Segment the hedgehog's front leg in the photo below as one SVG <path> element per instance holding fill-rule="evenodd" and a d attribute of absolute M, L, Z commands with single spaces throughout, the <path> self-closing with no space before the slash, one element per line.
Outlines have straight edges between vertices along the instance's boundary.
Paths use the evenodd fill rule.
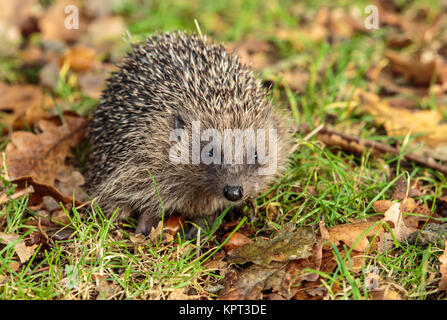
<path fill-rule="evenodd" d="M 160 217 L 156 215 L 153 215 L 149 213 L 143 213 L 139 216 L 135 232 L 135 233 L 139 233 L 145 235 L 145 236 L 149 235 L 152 229 L 152 227 L 156 228 L 160 220 Z"/>

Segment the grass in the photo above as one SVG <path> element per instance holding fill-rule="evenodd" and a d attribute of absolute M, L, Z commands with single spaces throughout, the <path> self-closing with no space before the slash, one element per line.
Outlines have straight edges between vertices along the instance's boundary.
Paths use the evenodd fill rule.
<path fill-rule="evenodd" d="M 220 220 L 198 242 L 177 237 L 174 245 L 167 240 L 141 241 L 131 236 L 134 226 L 134 221 L 118 223 L 104 217 L 100 209 L 95 206 L 86 211 L 64 210 L 73 232 L 68 240 L 52 241 L 50 250 L 37 250 L 29 262 L 17 268 L 12 243 L 0 249 L 0 299 L 94 299 L 98 297 L 124 299 L 165 299 L 173 291 L 184 288 L 185 292 L 196 297 L 214 297 L 222 276 L 218 271 L 207 269 L 207 262 L 222 246 L 226 239 L 216 233 Z M 132 37 L 142 40 L 150 31 L 179 29 L 195 30 L 194 19 L 198 19 L 202 31 L 218 41 L 238 41 L 249 35 L 274 41 L 279 57 L 296 56 L 302 58 L 309 73 L 309 82 L 303 92 L 296 92 L 278 82 L 273 87 L 272 100 L 283 108 L 290 108 L 297 125 L 306 125 L 311 128 L 327 121 L 336 127 L 353 129 L 359 136 L 388 143 L 396 142 L 374 123 L 373 118 L 354 109 L 336 107 L 349 101 L 355 88 L 367 87 L 365 74 L 369 67 L 378 63 L 383 53 L 386 34 L 385 30 L 359 35 L 330 45 L 306 38 L 305 34 L 299 35 L 304 44 L 299 50 L 290 45 L 290 40 L 279 39 L 275 35 L 279 29 L 299 30 L 305 12 L 313 12 L 321 5 L 321 1 L 298 4 L 293 1 L 232 0 L 228 1 L 128 1 L 113 9 L 116 13 L 125 17 Z M 236 229 L 246 226 L 254 230 L 254 236 L 272 237 L 287 225 L 317 225 L 322 217 L 328 227 L 375 214 L 372 204 L 375 200 L 391 198 L 393 186 L 399 177 L 408 175 L 412 180 L 417 180 L 430 191 L 420 199 L 431 204 L 437 196 L 447 192 L 447 178 L 437 172 L 412 164 L 402 164 L 399 157 L 389 155 L 382 158 L 373 158 L 368 151 L 361 156 L 328 150 L 315 141 L 304 141 L 298 136 L 299 148 L 290 156 L 288 168 L 277 183 L 254 200 L 258 215 L 251 214 L 252 208 L 247 205 L 241 210 L 246 214 Z M 440 294 L 437 290 L 437 258 L 444 249 L 434 244 L 424 247 L 404 243 L 383 254 L 371 252 L 362 270 L 356 274 L 346 267 L 349 257 L 335 248 L 335 254 L 338 266 L 334 274 L 322 274 L 326 288 L 340 287 L 344 289 L 338 292 L 329 291 L 329 299 L 367 299 L 369 295 L 362 290 L 365 278 L 373 266 L 377 268 L 382 279 L 390 280 L 401 288 L 407 297 L 413 299 L 439 298 Z M 7 202 L 0 213 L 0 230 L 7 233 L 20 233 L 23 240 L 39 227 L 30 224 L 39 213 L 27 208 L 28 197 L 20 197 Z M 55 94 L 75 111 L 86 115 L 98 102 L 84 96 L 64 72 L 60 77 Z M 8 82 L 17 83 L 28 77 L 20 67 L 17 60 L 11 57 L 0 60 L 0 76 Z M 76 162 L 84 167 L 87 145 L 76 149 Z M 3 179 L 4 189 L 9 196 L 14 194 L 13 186 Z M 104 280 L 113 280 L 114 286 L 104 285 Z M 348 8 L 347 3 L 340 1 L 337 6 Z M 354 4 L 361 8 L 365 1 Z"/>

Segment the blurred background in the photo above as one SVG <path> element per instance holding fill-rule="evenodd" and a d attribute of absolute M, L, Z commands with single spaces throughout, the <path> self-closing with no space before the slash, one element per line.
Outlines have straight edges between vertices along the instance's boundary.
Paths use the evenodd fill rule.
<path fill-rule="evenodd" d="M 329 123 L 345 132 L 363 136 L 380 136 L 386 142 L 389 136 L 398 137 L 405 136 L 399 125 L 395 128 L 386 123 L 395 106 L 408 110 L 417 108 L 436 110 L 436 116 L 430 116 L 434 125 L 446 119 L 447 54 L 446 1 L 407 1 L 393 0 L 371 1 L 337 1 L 245 0 L 216 1 L 156 0 L 17 0 L 11 1 L 3 0 L 0 15 L 0 92 L 3 98 L 0 102 L 0 125 L 7 131 L 33 125 L 34 121 L 44 115 L 69 110 L 85 115 L 97 104 L 105 80 L 131 45 L 158 31 L 183 30 L 201 33 L 216 41 L 224 42 L 228 49 L 239 54 L 244 62 L 252 66 L 272 91 L 272 97 L 278 104 L 291 112 L 296 122 L 312 128 L 321 123 Z M 359 87 L 369 92 L 369 104 L 384 100 L 391 108 L 373 112 L 367 105 L 356 100 Z M 438 147 L 442 136 L 445 132 L 445 128 L 427 143 Z M 395 112 L 397 119 L 402 118 L 402 113 Z"/>

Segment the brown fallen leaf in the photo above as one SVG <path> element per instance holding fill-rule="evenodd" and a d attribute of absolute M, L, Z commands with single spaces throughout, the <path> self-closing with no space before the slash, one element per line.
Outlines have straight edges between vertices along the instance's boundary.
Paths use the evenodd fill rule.
<path fill-rule="evenodd" d="M 2 9 L 0 12 L 0 21 L 6 24 L 16 26 L 20 30 L 24 28 L 28 22 L 38 15 L 40 10 L 39 6 L 36 6 L 35 0 L 18 0 L 14 1 L 9 1 L 2 3 Z"/>
<path fill-rule="evenodd" d="M 133 233 L 129 234 L 129 240 L 130 240 L 132 244 L 138 245 L 142 245 L 148 243 L 147 239 L 145 238 L 147 237 L 142 234 L 131 234 Z M 155 228 L 153 226 L 152 228 L 152 232 L 154 232 Z M 160 225 L 161 227 L 163 225 L 159 223 L 159 227 Z M 160 226 L 160 230 L 161 230 L 161 228 Z"/>
<path fill-rule="evenodd" d="M 270 276 L 274 275 L 278 270 L 278 265 L 268 266 L 253 265 L 240 272 L 233 271 L 228 273 L 225 278 L 225 288 L 219 293 L 218 300 L 259 300 L 263 297 L 262 291 L 268 289 L 266 283 Z"/>
<path fill-rule="evenodd" d="M 12 195 L 8 196 L 5 191 L 1 192 L 0 197 L 0 204 L 2 204 L 8 202 L 9 200 L 13 200 L 19 198 L 23 196 L 29 195 L 35 192 L 33 186 L 29 186 L 21 190 L 17 191 Z"/>
<path fill-rule="evenodd" d="M 418 190 L 416 189 L 417 185 L 416 186 L 414 182 L 411 182 L 409 186 L 407 186 L 407 182 L 402 178 L 401 178 L 397 180 L 395 190 L 393 194 L 393 199 L 403 200 L 404 199 L 408 197 L 422 196 L 421 195 L 423 194 Z"/>
<path fill-rule="evenodd" d="M 252 240 L 246 236 L 238 232 L 235 232 L 228 240 L 224 245 L 223 248 L 226 252 L 228 252 L 233 249 L 238 248 L 244 245 L 249 243 L 253 243 L 253 240 Z M 224 235 L 223 239 L 227 239 L 231 232 Z"/>
<path fill-rule="evenodd" d="M 22 264 L 26 262 L 34 255 L 35 249 L 36 249 L 38 245 L 36 244 L 30 246 L 26 246 L 24 239 L 20 239 L 20 236 L 16 234 L 8 234 L 1 232 L 0 233 L 0 242 L 7 245 L 13 243 L 17 241 L 17 242 L 14 246 L 15 253 L 16 253 L 19 258 L 19 259 Z"/>
<path fill-rule="evenodd" d="M 8 85 L 0 82 L 0 111 L 7 113 L 0 117 L 0 121 L 5 125 L 14 129 L 20 129 L 26 126 L 31 126 L 39 119 L 49 116 L 49 111 L 54 105 L 53 99 L 51 98 L 49 94 L 44 94 L 43 88 L 31 85 Z"/>
<path fill-rule="evenodd" d="M 96 289 L 98 292 L 98 296 L 97 294 L 96 300 L 109 300 L 113 298 L 117 292 L 121 287 L 117 284 L 116 284 L 112 281 L 108 281 L 106 276 L 102 275 L 94 274 L 92 278 L 96 281 Z"/>
<path fill-rule="evenodd" d="M 369 294 L 372 300 L 402 300 L 401 294 L 397 291 L 393 289 L 390 285 L 386 285 L 382 287 L 371 291 Z"/>
<path fill-rule="evenodd" d="M 228 299 L 232 300 L 249 299 L 259 299 L 263 298 L 279 300 L 291 299 L 292 297 L 296 299 L 298 292 L 309 285 L 313 285 L 309 288 L 306 288 L 306 293 L 312 296 L 319 295 L 314 299 L 320 299 L 324 293 L 320 294 L 316 292 L 321 285 L 314 273 L 304 272 L 304 269 L 312 269 L 319 270 L 319 266 L 316 266 L 314 258 L 300 259 L 285 262 L 272 262 L 266 266 L 262 266 L 254 264 L 240 272 L 233 270 L 226 273 L 224 289 L 219 293 L 219 299 Z M 271 292 L 266 295 L 265 292 Z"/>
<path fill-rule="evenodd" d="M 307 85 L 309 81 L 309 76 L 308 72 L 303 69 L 299 68 L 297 68 L 290 70 L 286 70 L 280 73 L 279 76 L 282 77 L 283 81 L 285 81 L 291 89 L 300 92 L 304 92 Z"/>
<path fill-rule="evenodd" d="M 392 201 L 388 200 L 378 200 L 373 203 L 373 206 L 376 211 L 376 212 L 383 213 L 387 211 L 391 206 L 392 205 Z"/>
<path fill-rule="evenodd" d="M 234 263 L 243 264 L 249 262 L 265 266 L 269 264 L 272 261 L 277 261 L 279 262 L 309 257 L 312 253 L 312 248 L 316 240 L 314 232 L 311 229 L 302 227 L 297 233 L 285 231 L 283 231 L 272 240 L 257 239 L 254 243 L 248 243 L 243 246 L 234 249 L 228 252 L 229 259 Z"/>
<path fill-rule="evenodd" d="M 328 294 L 328 290 L 327 288 L 322 286 L 321 283 L 315 282 L 308 282 L 303 284 L 303 286 L 297 289 L 296 294 L 291 298 L 294 300 L 323 300 Z"/>
<path fill-rule="evenodd" d="M 269 280 L 276 280 L 276 282 L 273 281 L 267 282 L 269 288 L 271 287 L 274 293 L 276 292 L 285 298 L 290 299 L 295 296 L 298 289 L 299 284 L 303 282 L 315 282 L 319 278 L 318 274 L 310 272 L 304 272 L 303 269 L 312 269 L 318 271 L 320 266 L 315 263 L 318 259 L 312 258 L 307 259 L 301 259 L 289 261 L 286 267 L 280 269 L 274 277 L 270 277 Z"/>
<path fill-rule="evenodd" d="M 36 125 L 41 132 L 40 134 L 34 134 L 30 132 L 19 131 L 12 134 L 10 143 L 7 146 L 5 151 L 8 174 L 11 180 L 26 176 L 32 176 L 34 181 L 38 183 L 53 186 L 60 175 L 68 175 L 69 169 L 65 164 L 65 159 L 70 153 L 72 148 L 78 144 L 83 138 L 86 132 L 87 124 L 87 120 L 83 118 L 65 114 L 63 125 L 57 125 L 48 120 L 39 120 Z"/>
<path fill-rule="evenodd" d="M 401 48 L 406 47 L 413 43 L 413 40 L 410 33 L 393 32 L 393 30 L 390 30 L 390 33 L 387 35 L 386 44 L 388 48 Z"/>
<path fill-rule="evenodd" d="M 102 64 L 101 67 L 92 68 L 92 69 L 78 76 L 78 83 L 83 92 L 84 93 L 94 99 L 99 99 L 102 93 L 102 91 L 105 87 L 106 80 L 114 69 L 114 67 L 106 64 Z"/>
<path fill-rule="evenodd" d="M 70 196 L 66 196 L 60 192 L 54 187 L 50 185 L 36 182 L 32 176 L 24 176 L 17 179 L 12 180 L 11 182 L 17 185 L 19 189 L 26 188 L 29 186 L 33 186 L 33 191 L 30 196 L 30 204 L 35 204 L 40 203 L 43 201 L 42 197 L 49 196 L 55 200 L 59 203 L 60 202 L 64 204 L 68 204 L 73 203 L 73 198 Z M 84 203 L 78 200 L 74 200 L 75 206 L 79 206 Z"/>
<path fill-rule="evenodd" d="M 401 210 L 401 203 L 395 203 L 385 212 L 384 217 L 381 221 L 388 223 L 397 242 L 402 242 L 407 241 L 410 235 L 418 229 L 408 225 L 403 217 Z M 390 250 L 394 245 L 392 235 L 385 227 L 386 231 L 380 235 L 379 252 L 384 252 Z M 389 222 L 393 223 L 390 226 Z"/>
<path fill-rule="evenodd" d="M 163 222 L 161 221 L 159 221 L 158 225 L 155 227 L 153 226 L 150 233 L 149 234 L 149 240 L 151 241 L 155 241 L 159 239 L 163 231 Z M 138 237 L 145 239 L 145 236 L 140 234 L 136 234 L 133 236 Z M 173 236 L 169 233 L 165 234 L 170 236 L 168 240 L 172 240 L 173 238 Z M 147 241 L 144 242 L 147 243 Z"/>
<path fill-rule="evenodd" d="M 243 64 L 250 65 L 256 70 L 260 70 L 266 66 L 272 63 L 273 59 L 273 55 L 275 51 L 275 47 L 271 44 L 265 41 L 259 39 L 253 38 L 249 38 L 236 43 L 228 43 L 226 46 L 229 51 L 233 51 L 237 53 L 241 59 Z"/>
<path fill-rule="evenodd" d="M 55 0 L 40 18 L 38 22 L 42 38 L 46 40 L 56 41 L 68 43 L 73 43 L 79 40 L 82 35 L 87 31 L 87 21 L 81 11 L 82 6 L 78 0 Z M 76 13 L 78 13 L 77 17 L 79 18 L 77 28 L 73 24 Z M 65 27 L 66 20 L 70 24 L 69 28 Z M 65 11 L 67 7 L 70 9 L 66 15 Z M 73 11 L 76 7 L 77 12 Z"/>
<path fill-rule="evenodd" d="M 185 288 L 177 288 L 172 290 L 167 299 L 168 300 L 196 300 L 201 297 L 198 295 L 189 295 L 185 292 Z"/>
<path fill-rule="evenodd" d="M 311 269 L 317 271 L 321 270 L 324 252 L 323 251 L 323 243 L 329 239 L 329 234 L 326 228 L 322 219 L 319 224 L 320 226 L 320 235 L 314 245 L 313 254 L 310 258 L 293 260 L 289 261 L 286 267 L 281 269 L 273 276 L 268 279 L 280 279 L 279 283 L 274 281 L 267 282 L 268 287 L 271 287 L 272 293 L 276 293 L 286 300 L 291 298 L 298 299 L 299 291 L 313 297 L 309 299 L 320 299 L 324 293 L 317 288 L 321 287 L 320 277 L 319 273 L 304 271 L 304 269 Z M 299 299 L 303 299 L 302 295 Z"/>
<path fill-rule="evenodd" d="M 364 283 L 365 281 L 365 286 L 364 286 L 368 291 L 378 289 L 380 286 L 380 282 L 382 279 L 380 275 L 379 274 L 379 270 L 377 267 L 373 267 L 370 271 L 365 277 Z"/>
<path fill-rule="evenodd" d="M 120 43 L 122 42 L 122 36 L 126 29 L 126 25 L 122 18 L 118 16 L 105 16 L 98 19 L 94 20 L 89 24 L 87 33 L 86 33 L 81 40 L 81 43 L 86 43 L 93 46 L 98 53 L 108 53 L 113 57 L 118 54 L 121 49 Z"/>
<path fill-rule="evenodd" d="M 59 57 L 59 67 L 62 68 L 62 66 L 66 65 L 72 70 L 76 72 L 84 72 L 90 69 L 94 66 L 96 57 L 96 51 L 88 47 L 79 45 L 68 49 Z"/>
<path fill-rule="evenodd" d="M 215 254 L 208 260 L 203 263 L 203 267 L 207 269 L 208 270 L 220 270 L 220 275 L 225 275 L 225 269 L 229 268 L 228 267 L 228 263 L 223 259 L 227 256 L 226 255 L 224 251 L 219 251 L 219 252 Z"/>
<path fill-rule="evenodd" d="M 421 136 L 415 139 L 413 143 L 418 143 L 423 142 L 429 147 L 433 148 L 442 144 L 447 143 L 447 124 L 441 122 L 443 117 L 442 112 L 435 110 L 424 110 L 412 111 L 405 109 L 400 109 L 393 108 L 374 93 L 357 90 L 354 95 L 354 101 L 358 102 L 360 108 L 373 116 L 376 123 L 385 127 L 388 136 L 405 136 L 409 133 L 416 135 L 420 134 Z M 417 150 L 413 152 L 417 153 Z"/>
<path fill-rule="evenodd" d="M 44 234 L 39 231 L 33 231 L 25 240 L 25 242 L 26 246 L 41 245 L 41 249 L 48 250 L 50 247 L 48 240 Z"/>
<path fill-rule="evenodd" d="M 401 242 L 406 240 L 410 234 L 417 229 L 406 224 L 402 214 L 401 207 L 402 209 L 401 203 L 395 203 L 384 213 L 384 217 L 381 221 L 392 222 L 393 224 L 392 229 L 397 241 Z"/>
<path fill-rule="evenodd" d="M 444 244 L 445 246 L 443 254 L 439 257 L 440 265 L 441 281 L 440 281 L 438 286 L 439 290 L 446 290 L 447 293 L 447 240 L 444 240 Z"/>
<path fill-rule="evenodd" d="M 300 272 L 305 268 L 319 268 L 320 261 L 318 253 L 315 258 L 311 258 L 312 250 L 315 245 L 321 249 L 321 245 L 315 244 L 315 237 L 311 229 L 305 228 L 301 228 L 297 233 L 285 231 L 281 232 L 278 236 L 271 240 L 261 240 L 243 245 L 228 252 L 227 261 L 243 264 L 250 261 L 256 263 L 241 272 L 230 271 L 225 274 L 225 284 L 224 288 L 219 295 L 219 299 L 259 299 L 263 297 L 263 291 L 270 290 L 274 293 L 277 293 L 277 298 L 285 298 L 289 299 L 296 294 L 296 290 L 291 286 L 302 281 L 315 278 L 307 273 Z"/>
<path fill-rule="evenodd" d="M 329 235 L 329 241 L 339 246 L 340 242 L 345 244 L 349 247 L 361 252 L 364 252 L 374 244 L 368 239 L 370 238 L 379 236 L 382 232 L 381 223 L 377 221 L 359 221 L 352 223 L 337 225 L 328 229 Z M 326 245 L 326 249 L 330 246 Z"/>
<path fill-rule="evenodd" d="M 393 71 L 400 74 L 408 81 L 412 80 L 415 84 L 420 85 L 427 85 L 431 82 L 436 69 L 436 64 L 434 60 L 427 62 L 423 62 L 419 59 L 415 59 L 404 57 L 402 54 L 389 50 L 385 52 L 386 59 L 387 57 L 390 61 L 390 64 Z"/>

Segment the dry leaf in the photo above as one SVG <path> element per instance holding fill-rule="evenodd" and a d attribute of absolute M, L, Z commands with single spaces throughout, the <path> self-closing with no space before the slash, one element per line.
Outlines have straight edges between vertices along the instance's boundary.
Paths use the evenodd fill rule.
<path fill-rule="evenodd" d="M 33 186 L 27 186 L 26 188 L 22 188 L 24 189 L 17 191 L 16 189 L 13 195 L 7 196 L 6 191 L 4 191 L 1 193 L 0 200 L 0 204 L 2 204 L 8 202 L 9 200 L 13 200 L 19 198 L 23 196 L 27 196 L 35 192 Z"/>
<path fill-rule="evenodd" d="M 147 243 L 148 242 L 146 238 L 147 237 L 142 234 L 134 234 L 130 233 L 129 236 L 129 240 L 130 240 L 132 244 L 138 245 L 142 245 Z M 152 233 L 154 229 L 154 227 L 153 226 L 152 229 Z"/>
<path fill-rule="evenodd" d="M 329 241 L 337 245 L 342 242 L 351 248 L 355 248 L 355 250 L 363 252 L 367 250 L 372 244 L 368 238 L 373 237 L 380 235 L 382 231 L 380 222 L 375 221 L 360 221 L 352 223 L 343 224 L 332 227 L 328 229 L 329 235 Z M 370 230 L 366 232 L 369 228 Z"/>
<path fill-rule="evenodd" d="M 241 247 L 231 250 L 228 254 L 232 262 L 240 264 L 251 262 L 261 265 L 266 266 L 272 261 L 279 261 L 279 262 L 304 258 L 309 257 L 312 253 L 312 248 L 316 240 L 313 230 L 306 228 L 302 228 L 296 233 L 285 231 L 282 232 L 272 240 L 257 239 L 255 243 L 249 243 Z"/>
<path fill-rule="evenodd" d="M 99 99 L 105 86 L 106 79 L 110 76 L 110 74 L 114 68 L 111 66 L 102 64 L 101 68 L 94 68 L 84 73 L 79 75 L 78 79 L 78 83 L 83 92 L 92 98 Z"/>
<path fill-rule="evenodd" d="M 370 295 L 372 300 L 402 300 L 402 298 L 399 292 L 394 290 L 388 285 L 388 286 L 369 292 Z"/>
<path fill-rule="evenodd" d="M 388 200 L 378 200 L 373 203 L 373 206 L 376 211 L 376 212 L 383 213 L 387 211 L 391 206 L 392 205 L 392 201 Z"/>
<path fill-rule="evenodd" d="M 251 239 L 244 235 L 238 232 L 235 232 L 225 244 L 224 243 L 223 249 L 227 252 L 233 249 L 238 248 L 244 245 L 250 243 L 254 243 Z M 224 235 L 223 239 L 227 239 L 227 238 L 231 233 L 231 232 Z"/>
<path fill-rule="evenodd" d="M 18 241 L 14 246 L 15 253 L 17 254 L 22 264 L 28 261 L 33 255 L 38 245 L 36 244 L 35 244 L 31 246 L 26 246 L 24 239 L 20 239 L 20 236 L 15 234 L 8 234 L 1 232 L 0 233 L 0 242 L 7 245 L 16 242 L 18 239 Z"/>
<path fill-rule="evenodd" d="M 406 136 L 410 131 L 412 135 L 423 135 L 413 141 L 418 142 L 423 141 L 429 146 L 433 148 L 441 144 L 447 143 L 447 124 L 441 123 L 442 119 L 442 112 L 435 110 L 428 110 L 412 111 L 405 109 L 400 109 L 392 108 L 377 95 L 359 90 L 357 89 L 354 100 L 358 100 L 360 108 L 369 113 L 373 116 L 376 123 L 384 126 L 389 136 Z"/>
<path fill-rule="evenodd" d="M 402 75 L 408 81 L 412 80 L 415 84 L 420 85 L 428 85 L 432 80 L 433 75 L 435 71 L 435 61 L 423 62 L 419 59 L 413 59 L 407 58 L 400 54 L 396 52 L 390 51 L 386 51 L 385 55 L 390 61 L 391 66 L 393 71 Z"/>
<path fill-rule="evenodd" d="M 159 239 L 163 229 L 163 222 L 161 221 L 160 220 L 157 226 L 158 227 L 152 227 L 151 231 L 149 234 L 149 238 L 151 241 L 155 241 L 155 240 Z M 138 235 L 139 234 L 135 235 L 138 236 Z"/>
<path fill-rule="evenodd" d="M 208 260 L 203 263 L 203 267 L 207 269 L 208 270 L 219 270 L 221 275 L 223 275 L 226 273 L 224 269 L 228 269 L 228 263 L 223 259 L 227 256 L 226 255 L 224 251 L 219 251 L 219 252 L 215 254 Z"/>
<path fill-rule="evenodd" d="M 328 289 L 326 287 L 322 287 L 320 283 L 312 282 L 307 282 L 309 283 L 304 283 L 303 286 L 298 289 L 296 293 L 293 297 L 292 299 L 297 300 L 323 300 L 327 297 L 328 293 Z"/>
<path fill-rule="evenodd" d="M 300 68 L 296 68 L 291 70 L 286 70 L 280 73 L 279 74 L 292 90 L 298 91 L 300 92 L 304 92 L 309 80 L 309 76 L 308 72 Z"/>
<path fill-rule="evenodd" d="M 85 36 L 85 39 L 82 39 L 83 42 L 91 43 L 95 49 L 99 52 L 106 52 L 113 51 L 117 47 L 121 40 L 122 36 L 126 29 L 126 26 L 122 18 L 118 16 L 108 16 L 92 21 L 88 27 L 88 31 Z"/>
<path fill-rule="evenodd" d="M 17 185 L 19 189 L 26 188 L 29 186 L 32 186 L 34 190 L 30 197 L 30 204 L 35 204 L 40 203 L 43 201 L 42 197 L 49 196 L 59 203 L 60 202 L 64 204 L 68 204 L 73 203 L 73 198 L 70 196 L 66 196 L 60 192 L 54 187 L 50 185 L 44 184 L 39 183 L 34 180 L 32 176 L 24 176 L 17 179 L 12 180 L 11 182 Z M 75 206 L 79 206 L 84 203 L 76 199 L 75 202 Z"/>
<path fill-rule="evenodd" d="M 189 295 L 185 292 L 185 288 L 176 288 L 178 289 L 173 289 L 173 290 L 169 295 L 167 299 L 168 300 L 196 300 L 200 297 L 197 295 Z"/>
<path fill-rule="evenodd" d="M 69 68 L 76 72 L 82 72 L 86 71 L 90 69 L 94 66 L 96 57 L 96 53 L 93 49 L 83 46 L 77 46 L 72 48 L 67 49 L 59 58 L 59 66 L 60 68 L 65 65 L 68 65 Z"/>
<path fill-rule="evenodd" d="M 79 8 L 83 8 L 78 0 L 56 0 L 51 5 L 39 19 L 39 26 L 41 31 L 41 35 L 44 40 L 49 40 L 70 43 L 76 42 L 87 30 L 87 22 Z M 77 8 L 79 15 L 78 28 L 65 28 L 65 22 L 67 21 L 73 23 L 74 15 L 75 14 L 73 10 L 69 10 L 67 15 L 65 12 L 66 7 L 71 8 Z"/>
<path fill-rule="evenodd" d="M 384 217 L 381 221 L 386 222 L 392 222 L 392 226 L 391 224 L 390 227 L 397 242 L 407 241 L 410 235 L 418 229 L 414 227 L 409 225 L 408 225 L 403 217 L 401 210 L 401 203 L 395 203 L 385 212 Z M 387 232 L 380 235 L 379 252 L 384 252 L 390 250 L 393 246 L 393 239 L 391 234 Z"/>
<path fill-rule="evenodd" d="M 95 300 L 109 300 L 113 298 L 115 294 L 120 288 L 120 286 L 116 284 L 112 281 L 108 281 L 106 276 L 94 274 L 92 278 L 97 281 L 96 282 L 96 290 L 98 291 L 98 295 Z"/>
<path fill-rule="evenodd" d="M 0 121 L 7 126 L 11 126 L 15 129 L 19 129 L 24 127 L 33 125 L 36 121 L 49 115 L 49 111 L 54 105 L 53 101 L 49 94 L 44 94 L 43 89 L 37 86 L 29 85 L 8 85 L 0 82 L 0 111 L 8 114 L 2 116 Z"/>
<path fill-rule="evenodd" d="M 249 38 L 244 40 L 237 43 L 228 43 L 226 46 L 229 51 L 235 51 L 237 55 L 241 58 L 242 63 L 247 65 L 251 65 L 254 69 L 259 70 L 272 63 L 272 57 L 271 57 L 274 52 L 274 47 L 267 42 L 257 39 L 253 38 Z"/>
<path fill-rule="evenodd" d="M 393 199 L 403 200 L 409 197 L 421 196 L 423 194 L 418 190 L 416 189 L 417 185 L 413 182 L 411 182 L 409 186 L 409 191 L 407 187 L 407 182 L 405 179 L 401 178 L 397 180 L 395 190 L 393 194 Z"/>
<path fill-rule="evenodd" d="M 445 246 L 443 254 L 439 257 L 439 261 L 441 262 L 440 269 L 441 276 L 441 280 L 438 287 L 441 290 L 446 290 L 447 292 L 447 240 L 444 240 L 444 244 Z"/>
<path fill-rule="evenodd" d="M 403 218 L 401 211 L 401 203 L 395 203 L 385 212 L 384 217 L 382 221 L 388 222 L 392 222 L 394 226 L 390 226 L 397 241 L 400 242 L 405 241 L 412 232 L 416 231 L 415 227 L 408 226 Z"/>
<path fill-rule="evenodd" d="M 54 186 L 56 179 L 65 174 L 72 171 L 65 164 L 65 159 L 70 153 L 72 148 L 78 144 L 83 138 L 86 131 L 87 123 L 86 119 L 66 114 L 64 117 L 64 123 L 59 126 L 48 120 L 39 120 L 37 126 L 42 132 L 36 135 L 30 132 L 14 132 L 11 137 L 11 142 L 7 145 L 6 152 L 6 161 L 9 176 L 13 179 L 25 176 L 32 176 L 36 183 Z"/>
<path fill-rule="evenodd" d="M 262 298 L 262 292 L 265 288 L 265 285 L 269 277 L 276 273 L 278 270 L 278 266 L 263 266 L 253 265 L 241 272 L 229 272 L 225 277 L 225 287 L 219 294 L 218 300 L 258 300 Z"/>

